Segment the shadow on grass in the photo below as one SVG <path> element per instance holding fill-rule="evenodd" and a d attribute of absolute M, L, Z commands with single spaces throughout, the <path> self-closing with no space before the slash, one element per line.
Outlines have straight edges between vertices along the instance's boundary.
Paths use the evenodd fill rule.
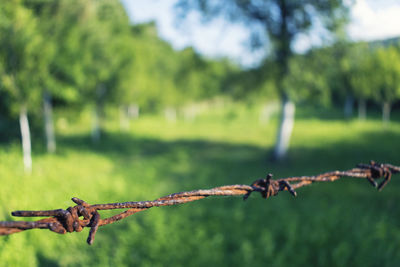
<path fill-rule="evenodd" d="M 337 108 L 333 108 L 321 107 L 309 106 L 307 103 L 297 104 L 296 111 L 296 119 L 303 119 L 307 120 L 312 119 L 316 119 L 326 121 L 340 121 L 347 120 L 349 121 L 354 120 L 358 120 L 358 115 L 356 109 L 354 109 L 353 114 L 348 118 L 345 117 L 343 109 Z M 380 105 L 370 105 L 367 110 L 367 116 L 368 120 L 382 120 L 382 109 Z M 393 112 L 391 114 L 391 121 L 400 121 L 400 113 L 398 109 L 392 108 Z"/>
<path fill-rule="evenodd" d="M 158 139 L 121 133 L 106 133 L 98 144 L 94 144 L 88 135 L 63 136 L 58 138 L 58 144 L 60 148 L 58 154 L 62 155 L 69 149 L 80 151 L 94 152 L 116 160 L 129 160 L 138 157 L 144 160 L 156 157 L 164 157 L 172 166 L 179 163 L 179 157 L 187 157 L 190 162 L 190 166 L 197 169 L 204 165 L 227 172 L 243 169 L 248 173 L 257 173 L 262 174 L 272 170 L 281 172 L 285 175 L 303 175 L 297 171 L 311 170 L 310 174 L 335 169 L 351 168 L 362 162 L 366 163 L 372 159 L 382 162 L 390 162 L 394 164 L 399 164 L 400 137 L 398 133 L 389 131 L 382 131 L 378 132 L 366 132 L 355 140 L 343 140 L 339 142 L 312 148 L 298 146 L 290 149 L 288 158 L 281 162 L 273 162 L 269 160 L 272 149 L 246 144 L 225 143 L 206 140 L 185 140 L 165 141 Z"/>
<path fill-rule="evenodd" d="M 69 150 L 91 152 L 98 153 L 112 159 L 115 163 L 116 167 L 116 171 L 128 171 L 131 169 L 126 166 L 136 161 L 145 162 L 150 162 L 157 161 L 160 175 L 163 179 L 168 178 L 188 181 L 188 184 L 196 185 L 196 181 L 202 182 L 213 181 L 210 185 L 224 181 L 223 177 L 230 177 L 228 182 L 251 182 L 247 177 L 253 177 L 267 172 L 268 166 L 267 162 L 268 154 L 264 148 L 245 144 L 239 144 L 225 143 L 202 140 L 189 140 L 163 141 L 158 139 L 141 137 L 118 133 L 109 134 L 103 136 L 101 143 L 97 144 L 93 144 L 90 138 L 84 135 L 64 137 L 59 138 L 59 145 L 60 149 L 57 153 L 61 156 Z M 202 178 L 202 180 L 196 179 L 197 175 L 205 172 L 210 175 L 209 179 Z M 191 179 L 183 179 L 185 176 L 193 178 Z M 183 169 L 179 165 L 187 166 Z"/>

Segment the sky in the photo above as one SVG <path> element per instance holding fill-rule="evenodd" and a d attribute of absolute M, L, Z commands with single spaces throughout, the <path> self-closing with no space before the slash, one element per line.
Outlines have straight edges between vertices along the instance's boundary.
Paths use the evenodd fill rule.
<path fill-rule="evenodd" d="M 177 0 L 121 0 L 127 11 L 132 23 L 142 23 L 151 21 L 155 21 L 157 25 L 160 37 L 172 44 L 175 49 L 182 49 L 188 46 L 192 46 L 200 53 L 209 57 L 228 57 L 240 63 L 245 66 L 250 66 L 258 63 L 264 56 L 265 50 L 260 50 L 252 51 L 249 47 L 249 32 L 243 25 L 231 23 L 221 18 L 214 20 L 208 24 L 202 24 L 200 20 L 200 15 L 193 12 L 184 23 L 178 24 L 175 19 L 174 5 Z M 347 28 L 348 33 L 350 38 L 355 41 L 363 40 L 367 41 L 383 39 L 400 36 L 400 0 L 356 0 L 351 10 L 351 21 Z M 313 45 L 318 45 L 321 41 L 319 37 L 315 34 L 311 34 L 298 36 L 293 48 L 298 52 L 303 52 Z"/>

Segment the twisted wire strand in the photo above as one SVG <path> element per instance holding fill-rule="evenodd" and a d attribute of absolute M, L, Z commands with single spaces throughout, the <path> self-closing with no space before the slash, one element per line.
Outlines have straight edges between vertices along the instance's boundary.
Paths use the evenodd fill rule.
<path fill-rule="evenodd" d="M 119 203 L 97 204 L 91 205 L 78 198 L 71 198 L 76 205 L 65 209 L 29 211 L 20 210 L 11 212 L 12 216 L 23 217 L 49 217 L 40 220 L 28 222 L 26 221 L 0 221 L 0 235 L 8 235 L 19 232 L 32 229 L 47 229 L 60 234 L 64 234 L 68 232 L 78 232 L 82 231 L 84 227 L 91 227 L 87 241 L 89 245 L 92 244 L 96 233 L 99 227 L 116 222 L 141 211 L 154 207 L 168 206 L 177 205 L 199 200 L 211 196 L 243 196 L 245 201 L 253 192 L 259 192 L 263 198 L 268 198 L 276 195 L 281 191 L 289 191 L 293 196 L 297 196 L 296 189 L 318 182 L 332 182 L 344 177 L 349 178 L 357 178 L 366 179 L 375 187 L 380 191 L 390 181 L 392 174 L 400 173 L 400 167 L 389 164 L 382 164 L 372 161 L 368 164 L 358 164 L 357 167 L 346 171 L 334 171 L 312 176 L 306 176 L 292 177 L 277 179 L 272 179 L 272 174 L 268 174 L 266 178 L 256 180 L 250 185 L 227 185 L 208 189 L 204 189 L 175 193 L 150 201 L 123 202 Z M 113 210 L 115 209 L 126 209 L 125 211 L 102 220 L 98 211 L 103 210 Z M 376 181 L 382 178 L 382 180 L 378 185 Z"/>

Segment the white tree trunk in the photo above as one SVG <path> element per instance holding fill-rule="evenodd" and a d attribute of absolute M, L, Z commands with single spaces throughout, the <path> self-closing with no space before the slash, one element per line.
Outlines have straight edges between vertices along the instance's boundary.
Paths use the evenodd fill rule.
<path fill-rule="evenodd" d="M 360 98 L 358 102 L 358 116 L 359 120 L 364 121 L 366 120 L 367 112 L 366 100 L 362 98 Z"/>
<path fill-rule="evenodd" d="M 177 113 L 175 108 L 171 107 L 167 107 L 165 110 L 165 117 L 167 121 L 167 122 L 174 123 L 177 121 Z"/>
<path fill-rule="evenodd" d="M 344 111 L 344 115 L 346 119 L 350 119 L 352 117 L 353 113 L 353 102 L 354 100 L 352 96 L 351 95 L 347 95 L 345 100 Z"/>
<path fill-rule="evenodd" d="M 125 106 L 121 105 L 119 109 L 119 113 L 120 129 L 124 131 L 128 130 L 130 127 L 130 118 L 128 117 L 127 108 Z"/>
<path fill-rule="evenodd" d="M 46 92 L 43 96 L 43 105 L 45 133 L 47 150 L 48 152 L 53 153 L 56 151 L 56 143 L 54 131 L 54 127 L 52 113 L 52 108 L 51 97 Z"/>
<path fill-rule="evenodd" d="M 94 143 L 98 143 L 100 140 L 101 134 L 100 119 L 99 112 L 99 108 L 95 105 L 92 112 L 92 133 L 91 131 L 92 140 Z"/>
<path fill-rule="evenodd" d="M 103 110 L 103 103 L 102 101 L 107 91 L 107 88 L 104 83 L 99 83 L 96 88 L 96 98 L 93 110 L 92 117 L 92 131 L 91 136 L 92 134 L 92 140 L 94 143 L 98 143 L 100 141 L 101 135 L 102 114 Z"/>
<path fill-rule="evenodd" d="M 384 102 L 382 106 L 382 118 L 383 124 L 386 128 L 388 125 L 390 120 L 391 104 L 388 102 Z"/>
<path fill-rule="evenodd" d="M 275 145 L 274 158 L 277 160 L 281 160 L 286 156 L 289 145 L 294 123 L 295 108 L 295 104 L 288 99 L 284 99 L 282 105 L 282 111 L 279 129 L 278 133 L 276 147 Z"/>
<path fill-rule="evenodd" d="M 135 104 L 132 104 L 128 106 L 128 110 L 127 113 L 129 118 L 132 119 L 138 119 L 139 117 L 139 105 Z"/>
<path fill-rule="evenodd" d="M 30 173 L 32 169 L 31 147 L 31 141 L 30 134 L 29 123 L 27 115 L 27 110 L 25 105 L 22 105 L 20 109 L 19 119 L 21 135 L 22 144 L 23 160 L 25 171 Z"/>

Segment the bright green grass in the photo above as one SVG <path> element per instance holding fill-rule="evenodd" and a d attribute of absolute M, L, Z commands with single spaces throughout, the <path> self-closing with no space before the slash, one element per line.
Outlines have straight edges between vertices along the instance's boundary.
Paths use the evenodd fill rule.
<path fill-rule="evenodd" d="M 276 118 L 266 125 L 260 125 L 254 111 L 245 112 L 204 116 L 193 122 L 166 123 L 161 117 L 144 117 L 134 122 L 129 132 L 120 132 L 115 121 L 106 124 L 107 132 L 100 145 L 92 145 L 87 132 L 88 119 L 83 117 L 80 123 L 67 119 L 58 124 L 58 152 L 54 155 L 44 154 L 39 144 L 35 146 L 33 174 L 24 174 L 18 142 L 0 145 L 0 220 L 10 220 L 10 211 L 18 209 L 52 209 L 71 206 L 70 197 L 77 196 L 91 203 L 102 203 L 153 199 L 169 193 L 236 183 L 248 184 L 270 171 L 277 177 L 296 175 L 310 175 L 329 170 L 351 168 L 357 163 L 374 159 L 399 164 L 400 134 L 400 123 L 393 122 L 387 130 L 381 130 L 381 121 L 375 120 L 365 122 L 300 118 L 296 122 L 289 159 L 282 163 L 273 163 L 268 160 L 275 139 Z M 100 228 L 93 246 L 88 246 L 85 242 L 88 232 L 59 235 L 46 230 L 35 230 L 0 238 L 0 265 L 9 266 L 203 266 L 259 266 L 263 265 L 282 266 L 306 265 L 363 266 L 398 266 L 400 262 L 400 210 L 399 177 L 395 176 L 390 185 L 378 194 L 365 180 L 344 180 L 327 184 L 316 184 L 298 191 L 297 200 L 284 192 L 266 201 L 254 194 L 246 203 L 239 198 L 215 198 L 173 207 L 156 208 L 137 214 L 118 223 Z"/>

